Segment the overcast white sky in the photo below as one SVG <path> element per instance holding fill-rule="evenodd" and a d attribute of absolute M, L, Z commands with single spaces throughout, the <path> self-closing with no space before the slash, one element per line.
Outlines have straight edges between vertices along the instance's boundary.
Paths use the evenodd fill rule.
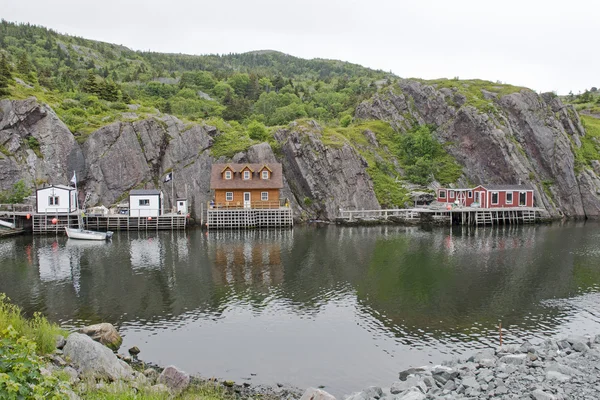
<path fill-rule="evenodd" d="M 60 32 L 123 45 L 138 50 L 195 54 L 241 52 L 264 49 L 278 50 L 298 57 L 338 59 L 392 72 L 402 77 L 438 78 L 443 77 L 478 78 L 526 86 L 538 91 L 578 92 L 593 86 L 600 87 L 600 0 L 505 0 L 492 2 L 484 0 L 255 0 L 168 0 L 95 0 L 0 0 L 0 17 L 10 21 L 27 22 L 52 28 Z"/>

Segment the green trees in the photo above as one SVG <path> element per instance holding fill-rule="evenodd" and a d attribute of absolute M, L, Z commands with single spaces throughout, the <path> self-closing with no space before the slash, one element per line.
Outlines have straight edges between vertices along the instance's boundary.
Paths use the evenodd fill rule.
<path fill-rule="evenodd" d="M 12 77 L 6 56 L 2 52 L 0 55 L 0 98 L 9 95 L 10 93 L 8 89 L 9 82 L 12 80 Z"/>
<path fill-rule="evenodd" d="M 462 172 L 462 168 L 458 165 L 454 159 L 445 152 L 441 144 L 435 139 L 429 126 L 423 125 L 400 136 L 398 151 L 400 158 L 405 170 L 407 178 L 414 183 L 425 185 L 436 179 L 444 184 L 456 181 L 460 176 Z"/>
<path fill-rule="evenodd" d="M 31 195 L 31 190 L 28 188 L 23 180 L 18 180 L 9 191 L 0 192 L 0 203 L 17 204 L 22 204 L 25 198 Z"/>
<path fill-rule="evenodd" d="M 83 83 L 82 82 L 81 88 L 83 91 L 92 94 L 97 94 L 99 91 L 99 87 L 98 83 L 96 79 L 96 76 L 92 70 L 89 70 L 87 76 L 87 77 Z"/>
<path fill-rule="evenodd" d="M 260 141 L 262 142 L 267 140 L 268 136 L 268 131 L 265 125 L 259 121 L 253 120 L 248 125 L 247 130 L 250 138 L 254 140 Z"/>

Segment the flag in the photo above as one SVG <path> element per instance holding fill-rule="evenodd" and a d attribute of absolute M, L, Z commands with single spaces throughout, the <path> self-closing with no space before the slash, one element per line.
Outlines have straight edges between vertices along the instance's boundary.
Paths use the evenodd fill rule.
<path fill-rule="evenodd" d="M 166 182 L 164 183 L 171 181 L 173 177 L 173 173 L 171 172 L 169 173 L 165 176 L 164 182 Z"/>
<path fill-rule="evenodd" d="M 70 179 L 70 183 L 73 183 L 75 186 L 77 182 L 76 179 L 76 174 L 74 170 L 74 174 L 71 180 Z"/>

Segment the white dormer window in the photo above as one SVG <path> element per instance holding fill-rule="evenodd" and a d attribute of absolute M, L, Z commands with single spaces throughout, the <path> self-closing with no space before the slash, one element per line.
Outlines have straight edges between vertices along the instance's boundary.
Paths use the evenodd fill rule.
<path fill-rule="evenodd" d="M 269 179 L 269 171 L 267 170 L 263 170 L 262 173 L 262 179 Z"/>
<path fill-rule="evenodd" d="M 243 179 L 245 180 L 249 180 L 250 178 L 250 171 L 247 170 L 243 172 Z"/>
<path fill-rule="evenodd" d="M 232 179 L 232 174 L 230 170 L 226 170 L 228 171 L 225 171 L 225 179 L 229 180 Z"/>

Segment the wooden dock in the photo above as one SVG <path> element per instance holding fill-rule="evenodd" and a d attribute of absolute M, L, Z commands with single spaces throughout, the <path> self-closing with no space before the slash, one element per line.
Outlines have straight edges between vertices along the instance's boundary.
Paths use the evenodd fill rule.
<path fill-rule="evenodd" d="M 134 217 L 126 215 L 112 214 L 101 216 L 88 216 L 84 217 L 84 225 L 87 229 L 105 231 L 141 231 L 164 230 L 181 230 L 186 228 L 187 218 L 185 215 L 175 214 L 166 214 L 156 217 Z"/>
<path fill-rule="evenodd" d="M 78 228 L 80 217 L 82 225 L 87 229 L 103 231 L 109 230 L 114 231 L 140 231 L 163 230 L 178 230 L 185 229 L 188 221 L 186 215 L 174 214 L 167 214 L 156 217 L 132 217 L 128 215 L 114 214 L 99 216 L 86 216 L 76 212 L 72 213 L 35 213 L 32 206 L 20 205 L 0 205 L 0 218 L 13 222 L 17 228 L 24 228 L 33 232 L 33 234 L 64 233 L 65 227 Z"/>
<path fill-rule="evenodd" d="M 351 223 L 365 221 L 427 222 L 434 223 L 461 225 L 496 225 L 523 224 L 534 223 L 538 220 L 543 209 L 531 207 L 489 208 L 484 209 L 478 208 L 458 207 L 450 210 L 427 208 L 393 209 L 369 210 L 341 210 L 338 221 Z"/>
<path fill-rule="evenodd" d="M 207 210 L 206 224 L 208 229 L 237 229 L 260 228 L 285 228 L 293 226 L 293 216 L 291 208 L 287 207 L 253 209 L 255 208 L 233 208 L 209 207 Z"/>

